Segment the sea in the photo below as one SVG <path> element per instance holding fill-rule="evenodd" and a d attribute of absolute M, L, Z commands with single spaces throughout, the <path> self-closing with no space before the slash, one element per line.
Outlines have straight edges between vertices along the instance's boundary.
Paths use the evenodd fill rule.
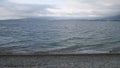
<path fill-rule="evenodd" d="M 7 53 L 5 52 L 14 53 L 54 53 L 120 53 L 120 21 L 98 21 L 72 20 L 1 20 L 0 23 L 0 53 Z"/>

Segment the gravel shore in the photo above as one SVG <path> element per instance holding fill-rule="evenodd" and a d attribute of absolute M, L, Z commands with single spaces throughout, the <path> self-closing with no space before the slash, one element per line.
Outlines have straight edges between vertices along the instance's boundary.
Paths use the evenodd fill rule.
<path fill-rule="evenodd" d="M 87 55 L 80 54 L 82 55 L 78 54 L 80 55 L 1 55 L 0 58 L 0 68 L 120 68 L 120 55 L 118 54 L 87 54 L 89 55 L 85 54 Z"/>

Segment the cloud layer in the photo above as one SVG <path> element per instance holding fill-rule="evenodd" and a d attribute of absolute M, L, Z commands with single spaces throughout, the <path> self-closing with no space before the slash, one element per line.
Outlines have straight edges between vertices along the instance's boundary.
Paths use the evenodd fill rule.
<path fill-rule="evenodd" d="M 35 17 L 43 16 L 46 17 L 44 16 L 58 17 L 77 18 L 88 18 L 103 17 L 108 16 L 119 15 L 120 13 L 120 1 L 118 0 L 1 0 L 0 3 L 0 19 L 14 19 L 18 18 Z"/>

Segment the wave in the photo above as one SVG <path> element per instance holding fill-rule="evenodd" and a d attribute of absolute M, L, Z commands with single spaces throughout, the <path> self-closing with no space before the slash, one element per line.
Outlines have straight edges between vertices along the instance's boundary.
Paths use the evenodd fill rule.
<path fill-rule="evenodd" d="M 69 51 L 76 51 L 80 52 L 78 51 L 91 50 L 95 50 L 93 51 L 100 50 L 104 50 L 108 52 L 113 52 L 120 50 L 118 47 L 118 49 L 116 48 L 112 49 L 111 47 L 112 51 L 110 51 L 110 49 L 107 50 L 107 48 L 108 48 L 112 45 L 114 44 L 113 48 L 116 44 L 117 47 L 117 43 L 120 43 L 120 40 L 109 41 L 103 42 L 99 43 L 101 42 L 94 44 L 82 44 L 78 42 L 76 43 L 77 42 L 73 43 L 72 41 L 72 45 L 70 42 L 69 44 L 69 41 L 76 40 L 88 39 L 92 39 L 90 38 L 83 38 L 77 37 L 74 37 L 70 38 L 57 42 L 52 43 L 49 45 L 53 46 L 57 46 L 55 47 L 60 46 L 61 48 L 54 50 L 52 51 L 60 51 L 58 52 L 62 51 L 60 52 Z"/>
<path fill-rule="evenodd" d="M 10 44 L 21 43 L 31 42 L 33 40 L 21 40 L 17 41 L 14 41 L 6 43 L 0 44 L 0 46 L 9 45 Z"/>
<path fill-rule="evenodd" d="M 110 46 L 114 44 L 114 45 L 118 43 L 120 43 L 120 40 L 116 40 L 110 41 L 108 43 L 108 41 L 99 43 L 87 44 L 84 43 L 83 45 L 81 42 L 78 41 L 83 40 L 91 40 L 92 38 L 74 37 L 70 37 L 72 38 L 63 39 L 65 40 L 59 40 L 61 41 L 46 44 L 42 44 L 38 43 L 31 44 L 30 43 L 35 41 L 31 40 L 23 40 L 10 42 L 8 43 L 0 44 L 0 50 L 6 51 L 13 50 L 19 51 L 20 48 L 21 50 L 22 52 L 22 50 L 27 52 L 26 49 L 31 50 L 28 48 L 34 48 L 30 51 L 34 50 L 32 51 L 37 51 L 34 49 L 39 49 L 38 52 L 44 50 L 44 52 L 64 52 L 62 53 L 66 52 L 81 53 L 90 53 L 88 52 L 93 53 L 91 52 L 96 53 L 100 53 L 100 52 L 102 53 L 111 52 L 109 53 L 118 52 L 120 51 L 120 47 L 117 48 L 117 46 L 112 48 L 108 50 L 106 49 Z M 25 43 L 29 43 L 29 44 L 25 44 Z M 101 50 L 102 48 L 103 50 L 103 51 Z"/>

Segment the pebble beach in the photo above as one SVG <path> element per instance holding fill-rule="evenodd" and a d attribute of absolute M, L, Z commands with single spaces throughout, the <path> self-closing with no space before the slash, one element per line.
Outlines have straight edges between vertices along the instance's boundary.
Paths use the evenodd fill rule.
<path fill-rule="evenodd" d="M 120 55 L 118 54 L 72 54 L 74 55 L 70 54 L 66 55 L 68 54 L 44 54 L 42 55 L 1 55 L 0 58 L 0 68 L 120 68 Z"/>

